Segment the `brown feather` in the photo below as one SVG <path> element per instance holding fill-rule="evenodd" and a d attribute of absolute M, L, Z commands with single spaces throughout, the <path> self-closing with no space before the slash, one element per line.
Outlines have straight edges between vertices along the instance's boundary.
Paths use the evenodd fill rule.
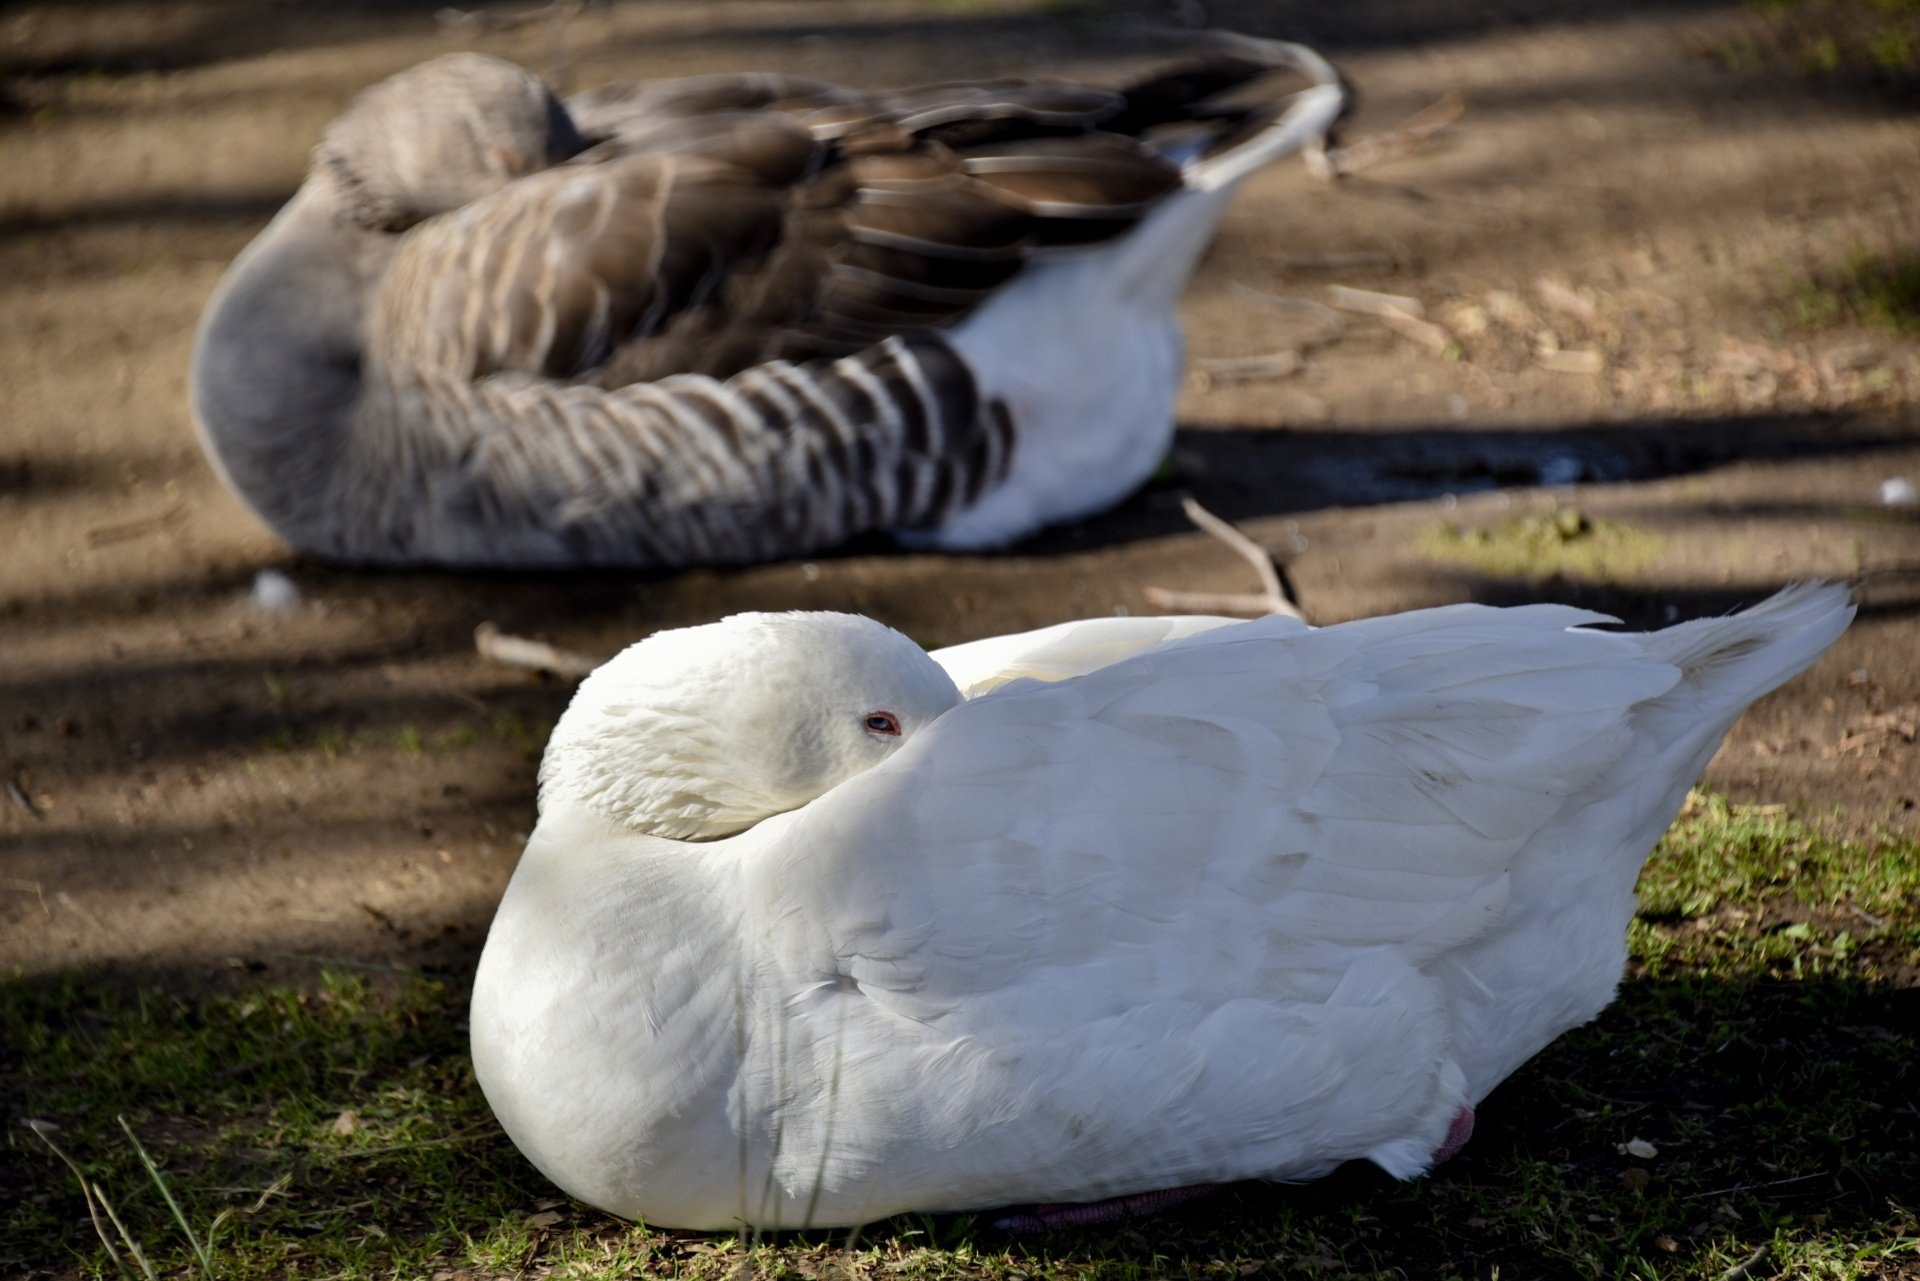
<path fill-rule="evenodd" d="M 846 356 L 891 335 L 958 324 L 1037 253 L 1120 236 L 1181 185 L 1180 171 L 1134 135 L 1213 116 L 1230 132 L 1250 114 L 1220 107 L 1214 99 L 1268 69 L 1242 59 L 1220 58 L 1179 67 L 1121 92 L 1034 81 L 961 82 L 866 94 L 799 77 L 749 74 L 605 87 L 566 103 L 583 136 L 602 140 L 572 161 L 511 183 L 447 219 L 430 219 L 409 236 L 381 306 L 389 312 L 387 356 L 473 376 L 516 370 L 613 387 L 690 371 L 725 377 L 766 359 Z"/>

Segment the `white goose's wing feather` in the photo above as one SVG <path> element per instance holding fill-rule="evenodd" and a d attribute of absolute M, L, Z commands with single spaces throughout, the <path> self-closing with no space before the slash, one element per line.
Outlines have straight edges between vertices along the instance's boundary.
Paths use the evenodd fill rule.
<path fill-rule="evenodd" d="M 1598 616 L 1551 607 L 1501 612 L 1461 607 L 1313 633 L 1283 619 L 1252 623 L 1139 656 L 1066 683 L 1017 687 L 959 705 L 888 762 L 783 821 L 742 870 L 751 909 L 789 983 L 817 983 L 812 1000 L 858 990 L 838 1016 L 805 1021 L 821 1041 L 788 1053 L 819 1056 L 809 1079 L 859 1106 L 819 1105 L 796 1125 L 886 1126 L 910 1115 L 946 1156 L 937 1194 L 959 1205 L 970 1157 L 1004 1173 L 1005 1143 L 1029 1144 L 1037 1183 L 1090 1197 L 1196 1179 L 1309 1174 L 1363 1152 L 1403 1175 L 1423 1167 L 1463 1097 L 1439 994 L 1421 965 L 1484 934 L 1502 909 L 1515 856 L 1627 748 L 1627 709 L 1674 686 L 1679 672 L 1627 639 L 1594 632 L 1570 647 L 1564 629 Z M 929 1117 L 909 1070 L 943 1073 L 942 1112 Z M 1018 1198 L 1004 1187 L 972 1190 L 986 1201 Z M 1185 1143 L 1190 1161 L 1159 1160 Z"/>
<path fill-rule="evenodd" d="M 1204 633 L 1242 620 L 1211 615 L 1101 618 L 1063 623 L 1027 632 L 991 637 L 934 650 L 929 655 L 948 673 L 965 698 L 976 697 L 1017 679 L 1054 681 L 1082 675 L 1175 640 Z"/>

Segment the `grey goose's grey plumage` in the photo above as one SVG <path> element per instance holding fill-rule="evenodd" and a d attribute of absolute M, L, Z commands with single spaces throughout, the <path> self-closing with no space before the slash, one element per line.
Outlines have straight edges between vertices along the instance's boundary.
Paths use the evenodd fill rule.
<path fill-rule="evenodd" d="M 1260 164 L 1319 139 L 1341 109 L 1343 93 L 1327 64 L 1300 47 L 1230 37 L 1226 49 L 1117 92 L 1032 80 L 960 83 L 868 94 L 782 74 L 727 75 L 607 87 L 561 103 L 528 71 L 478 54 L 443 56 L 366 90 L 326 131 L 302 189 L 231 267 L 205 312 L 194 352 L 191 398 L 203 441 L 225 480 L 282 538 L 311 553 L 354 563 L 516 567 L 688 565 L 758 561 L 823 549 L 870 530 L 945 549 L 990 546 L 1111 505 L 1146 478 L 1168 445 L 1182 356 L 1174 303 L 1235 185 Z M 1288 96 L 1233 106 L 1225 95 L 1285 67 L 1317 82 Z"/>

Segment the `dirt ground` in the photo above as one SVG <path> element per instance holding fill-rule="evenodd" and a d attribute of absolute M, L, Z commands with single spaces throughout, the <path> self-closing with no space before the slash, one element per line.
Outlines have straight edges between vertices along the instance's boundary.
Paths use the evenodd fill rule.
<path fill-rule="evenodd" d="M 1177 493 L 1186 489 L 1275 548 L 1315 622 L 1456 601 L 1569 600 L 1647 624 L 1723 610 L 1810 574 L 1857 579 L 1862 615 L 1832 655 L 1743 720 L 1709 774 L 1711 785 L 1862 835 L 1919 831 L 1920 509 L 1881 503 L 1883 481 L 1920 476 L 1920 342 L 1851 320 L 1837 282 L 1864 256 L 1920 250 L 1920 131 L 1910 107 L 1865 89 L 1728 58 L 1762 18 L 1741 4 L 1406 3 L 1207 5 L 1213 23 L 1317 41 L 1361 91 L 1349 139 L 1378 133 L 1456 91 L 1465 115 L 1413 153 L 1331 186 L 1285 164 L 1248 185 L 1185 304 L 1195 361 L 1300 348 L 1305 369 L 1285 379 L 1194 379 L 1169 480 L 1104 517 L 993 556 L 938 558 L 867 547 L 818 561 L 657 578 L 365 575 L 297 559 L 223 490 L 198 450 L 185 399 L 194 320 L 225 266 L 298 184 L 308 147 L 354 91 L 421 58 L 467 46 L 518 59 L 567 86 L 752 66 L 874 84 L 999 71 L 1113 79 L 1144 66 L 1163 43 L 1140 28 L 1196 6 L 797 0 L 618 3 L 507 28 L 435 19 L 434 6 L 160 1 L 7 5 L 0 13 L 0 764 L 0 972 L 106 968 L 185 975 L 308 973 L 315 964 L 468 964 L 533 818 L 534 762 L 570 685 L 482 662 L 471 643 L 478 622 L 603 655 L 651 631 L 747 608 L 859 609 L 932 644 L 1147 606 L 1148 585 L 1247 591 L 1246 566 L 1184 524 Z M 1331 284 L 1411 296 L 1439 329 L 1412 336 L 1325 306 Z M 261 569 L 286 573 L 301 603 L 270 613 L 250 598 Z M 1545 529 L 1548 552 L 1513 563 L 1493 554 Z"/>

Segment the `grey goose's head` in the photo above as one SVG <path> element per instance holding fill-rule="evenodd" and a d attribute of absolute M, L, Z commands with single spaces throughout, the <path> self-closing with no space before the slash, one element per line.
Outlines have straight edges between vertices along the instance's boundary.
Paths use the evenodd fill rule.
<path fill-rule="evenodd" d="M 441 56 L 395 75 L 361 93 L 328 128 L 314 155 L 312 174 L 335 190 L 351 219 L 372 230 L 400 231 L 432 215 L 459 207 L 523 175 L 568 159 L 586 145 L 566 110 L 536 75 L 503 60 L 471 52 Z"/>

